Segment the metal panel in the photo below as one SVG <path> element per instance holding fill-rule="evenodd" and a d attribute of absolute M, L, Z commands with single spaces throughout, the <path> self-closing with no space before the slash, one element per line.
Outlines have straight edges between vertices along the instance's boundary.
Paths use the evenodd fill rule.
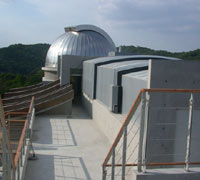
<path fill-rule="evenodd" d="M 109 64 L 101 66 L 98 67 L 97 72 L 97 81 L 96 98 L 99 100 L 108 107 L 109 110 L 115 112 L 114 108 L 115 109 L 116 107 L 117 113 L 121 112 L 122 96 L 122 88 L 117 90 L 120 90 L 118 91 L 113 91 L 113 86 L 117 86 L 122 87 L 118 85 L 118 80 L 120 76 L 117 75 L 121 72 L 123 72 L 128 73 L 133 71 L 136 70 L 138 71 L 143 70 L 141 67 L 145 67 L 145 69 L 148 65 L 148 61 L 142 61 L 132 60 L 134 61 L 122 62 Z M 115 106 L 115 108 L 112 107 Z"/>
<path fill-rule="evenodd" d="M 87 88 L 84 90 L 83 88 L 83 92 L 87 94 L 91 99 L 96 99 L 97 77 L 97 69 L 100 65 L 101 66 L 108 64 L 111 64 L 119 62 L 126 62 L 136 60 L 145 60 L 154 59 L 173 60 L 179 60 L 181 59 L 167 57 L 161 56 L 143 55 L 134 55 L 130 56 L 121 56 L 103 57 L 99 58 L 91 59 L 88 61 L 83 62 L 84 68 L 90 66 L 91 71 L 85 70 L 83 69 L 84 74 L 83 75 L 83 85 Z M 90 82 L 90 88 L 91 86 L 90 91 L 84 91 L 88 88 L 85 85 L 85 81 Z M 100 52 L 101 48 L 97 48 L 97 53 L 102 53 Z M 94 46 L 98 46 L 100 45 L 99 43 Z M 91 87 L 92 88 L 94 89 L 91 90 Z"/>

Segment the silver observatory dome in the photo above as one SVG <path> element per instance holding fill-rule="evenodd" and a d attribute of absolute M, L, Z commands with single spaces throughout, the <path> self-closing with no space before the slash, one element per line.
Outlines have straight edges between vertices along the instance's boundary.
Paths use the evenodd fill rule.
<path fill-rule="evenodd" d="M 108 34 L 106 32 L 99 28 L 95 26 L 91 25 L 80 25 L 78 26 L 65 28 L 65 33 L 58 37 L 56 41 L 51 45 L 47 53 L 45 66 L 48 67 L 57 67 L 58 60 L 58 56 L 67 55 L 72 55 L 76 56 L 85 57 L 85 59 L 89 59 L 97 57 L 101 57 L 108 56 L 109 52 L 115 52 L 116 50 L 115 46 L 112 40 Z"/>

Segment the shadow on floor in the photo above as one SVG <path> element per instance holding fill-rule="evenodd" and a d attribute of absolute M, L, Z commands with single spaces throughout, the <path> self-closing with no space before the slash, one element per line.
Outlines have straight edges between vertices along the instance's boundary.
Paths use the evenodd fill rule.
<path fill-rule="evenodd" d="M 26 180 L 69 180 L 91 180 L 91 178 L 83 160 L 81 157 L 73 157 L 54 155 L 45 155 L 37 154 L 37 160 L 32 161 L 28 161 L 28 164 L 25 179 Z"/>
<path fill-rule="evenodd" d="M 68 146 L 77 146 L 77 143 L 72 129 L 69 121 L 64 117 L 57 117 L 51 116 L 48 116 L 44 117 L 37 117 L 37 120 L 35 121 L 33 137 L 33 142 L 37 144 L 46 144 Z"/>
<path fill-rule="evenodd" d="M 56 156 L 54 157 L 55 169 L 55 179 L 65 179 L 82 180 L 91 180 L 91 178 L 83 160 L 81 157 L 72 157 L 60 156 Z"/>
<path fill-rule="evenodd" d="M 81 104 L 73 104 L 72 111 L 72 115 L 68 116 L 68 119 L 75 119 L 79 120 L 81 119 L 85 120 L 83 119 L 91 120 L 92 120 L 92 119 L 87 112 L 83 107 Z"/>
<path fill-rule="evenodd" d="M 26 171 L 25 180 L 55 180 L 55 173 L 54 168 L 55 170 L 54 163 L 54 156 L 52 155 L 43 155 L 37 154 L 37 160 L 29 160 L 28 163 L 27 169 Z"/>

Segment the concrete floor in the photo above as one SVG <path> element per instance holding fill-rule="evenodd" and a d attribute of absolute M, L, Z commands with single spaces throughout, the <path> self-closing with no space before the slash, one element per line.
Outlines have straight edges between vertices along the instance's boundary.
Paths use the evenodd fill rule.
<path fill-rule="evenodd" d="M 33 144 L 37 158 L 37 160 L 29 160 L 28 163 L 25 179 L 28 180 L 85 180 L 98 180 L 102 178 L 102 172 L 101 165 L 109 149 L 110 145 L 107 138 L 105 136 L 98 128 L 95 123 L 84 111 L 81 107 L 77 106 L 73 108 L 73 112 L 71 117 L 67 118 L 66 116 L 44 115 L 36 116 L 34 127 L 34 131 Z"/>

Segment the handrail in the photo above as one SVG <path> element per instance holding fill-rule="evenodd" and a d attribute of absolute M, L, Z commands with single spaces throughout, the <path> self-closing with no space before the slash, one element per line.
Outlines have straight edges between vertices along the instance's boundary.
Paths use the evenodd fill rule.
<path fill-rule="evenodd" d="M 49 88 L 56 85 L 60 85 L 60 80 L 57 80 L 50 83 L 46 84 L 45 84 L 39 87 L 37 87 L 27 90 L 15 92 L 9 92 L 4 94 L 4 99 L 7 98 L 11 98 L 13 96 L 18 96 L 22 95 L 29 94 L 32 92 L 32 93 L 37 91 L 41 91 L 47 88 Z"/>
<path fill-rule="evenodd" d="M 153 88 L 151 89 L 141 89 L 142 92 L 164 92 L 175 93 L 179 93 L 177 92 L 182 93 L 200 93 L 200 90 L 198 89 L 169 89 L 165 88 L 161 89 L 162 88 Z"/>
<path fill-rule="evenodd" d="M 19 123 L 27 121 L 25 120 L 16 120 L 8 119 L 5 121 L 10 122 L 14 122 Z"/>
<path fill-rule="evenodd" d="M 34 102 L 35 104 L 36 111 L 40 108 L 42 104 L 48 104 L 49 101 L 49 105 L 51 102 L 56 102 L 58 98 L 59 99 L 62 99 L 62 100 L 61 104 L 62 103 L 66 100 L 67 100 L 67 96 L 69 99 L 73 98 L 74 95 L 73 90 L 68 90 L 67 88 L 65 89 L 57 92 L 57 91 L 48 96 L 43 97 L 45 98 L 37 99 L 35 98 Z M 13 105 L 13 109 L 9 110 L 8 113 L 15 111 L 24 112 L 24 111 L 28 111 L 28 107 L 26 103 L 24 107 L 22 103 L 21 106 L 16 108 Z M 6 111 L 6 106 L 5 109 Z M 62 98 L 63 96 L 63 99 Z"/>
<path fill-rule="evenodd" d="M 8 93 L 9 92 L 11 92 L 22 91 L 30 89 L 41 86 L 43 85 L 42 81 L 41 83 L 39 83 L 32 85 L 18 88 L 13 88 L 9 89 Z"/>
<path fill-rule="evenodd" d="M 162 88 L 164 89 L 159 88 L 155 88 L 153 89 L 141 89 L 134 102 L 128 114 L 125 119 L 125 120 L 120 129 L 111 147 L 108 152 L 104 161 L 102 164 L 103 169 L 103 173 L 105 173 L 104 171 L 106 167 L 113 167 L 113 164 L 108 164 L 108 162 L 110 159 L 118 143 L 124 132 L 125 128 L 126 126 L 126 129 L 130 121 L 137 109 L 142 99 L 142 93 L 146 93 L 144 92 L 151 93 L 157 92 L 160 93 L 166 93 L 164 92 L 173 93 L 192 93 L 190 94 L 196 93 L 200 93 L 200 89 L 168 89 Z M 177 165 L 188 165 L 186 164 L 195 165 L 199 165 L 200 163 L 200 162 L 166 162 L 164 163 L 146 163 L 145 166 L 152 166 Z M 139 164 L 135 163 L 131 164 L 125 164 L 125 166 L 139 166 Z M 115 164 L 114 165 L 115 166 L 123 166 L 123 164 Z"/>
<path fill-rule="evenodd" d="M 23 142 L 25 137 L 26 131 L 28 124 L 29 118 L 28 120 L 28 115 L 30 115 L 34 107 L 33 108 L 34 102 L 34 97 L 32 97 L 31 104 L 30 104 L 28 113 L 27 118 L 25 122 L 24 127 L 22 131 L 22 133 L 20 137 L 19 143 L 17 149 L 17 150 L 14 161 L 15 165 L 15 168 L 17 168 L 18 162 L 20 157 L 21 149 L 22 151 Z"/>
<path fill-rule="evenodd" d="M 4 98 L 3 101 L 4 105 L 8 104 L 21 102 L 24 101 L 29 100 L 33 97 L 31 96 L 38 97 L 39 97 L 43 95 L 47 95 L 46 94 L 56 90 L 60 88 L 60 84 L 56 84 L 56 85 L 49 87 L 45 89 L 43 89 L 39 91 L 30 91 L 29 93 L 18 95 L 20 96 L 13 96 Z"/>
<path fill-rule="evenodd" d="M 28 123 L 26 119 L 24 126 L 23 131 L 22 129 L 22 134 L 21 134 L 17 149 L 16 154 L 14 159 L 15 167 L 16 169 L 17 166 L 21 151 L 23 144 L 23 139 L 24 139 L 27 126 Z"/>
<path fill-rule="evenodd" d="M 31 104 L 30 103 L 28 114 L 30 114 L 31 113 L 33 108 L 34 102 L 35 97 L 32 97 Z"/>
<path fill-rule="evenodd" d="M 18 112 L 10 111 L 12 112 L 7 112 L 6 111 L 5 116 L 12 115 L 27 115 L 29 113 L 25 112 Z"/>
<path fill-rule="evenodd" d="M 141 95 L 143 91 L 144 93 L 144 89 L 141 89 L 139 93 L 136 98 L 136 99 L 133 104 L 122 126 L 119 131 L 119 133 L 118 133 L 116 138 L 115 138 L 114 142 L 111 147 L 102 165 L 102 166 L 106 166 L 104 165 L 109 161 L 109 157 L 110 158 L 112 153 L 112 149 L 116 146 L 120 139 L 123 133 L 123 130 L 126 124 L 128 123 L 130 115 L 131 115 L 134 113 L 132 112 L 134 108 L 136 108 L 139 103 L 141 99 Z"/>
<path fill-rule="evenodd" d="M 11 165 L 13 169 L 13 173 L 15 171 L 14 160 L 14 158 L 12 152 L 12 148 L 10 142 L 10 140 L 7 128 L 5 122 L 5 116 L 2 102 L 1 95 L 0 97 L 0 115 L 1 121 L 0 121 L 2 128 L 2 130 L 5 132 L 2 132 L 2 136 L 4 136 L 1 138 L 5 138 L 4 137 L 6 138 L 1 140 L 3 140 L 2 143 L 5 139 L 5 143 L 7 148 L 8 153 L 6 152 L 5 151 L 6 155 L 11 156 L 10 163 L 11 161 Z M 6 165 L 10 165 L 7 163 L 6 161 Z M 4 173 L 9 173 L 11 172 L 7 172 L 7 171 Z M 4 153 L 3 157 L 5 155 Z M 13 174 L 12 172 L 12 174 L 11 177 Z M 4 175 L 3 176 L 4 178 Z"/>
<path fill-rule="evenodd" d="M 177 165 L 186 165 L 186 163 L 184 162 L 169 162 L 165 163 L 147 163 L 146 166 L 169 166 L 169 165 L 171 166 L 174 165 L 172 166 Z M 189 162 L 190 165 L 200 165 L 200 162 Z M 134 163 L 130 164 L 125 164 L 125 166 L 138 166 L 138 164 L 137 163 Z M 112 164 L 106 164 L 105 167 L 112 167 Z M 115 164 L 116 167 L 120 167 L 123 165 L 121 164 Z"/>
<path fill-rule="evenodd" d="M 50 91 L 52 92 L 48 92 L 41 94 L 42 95 L 36 94 L 34 95 L 35 99 L 35 101 L 34 99 L 35 104 L 39 104 L 37 103 L 42 102 L 46 100 L 47 98 L 48 100 L 50 96 L 54 97 L 59 95 L 70 91 L 71 89 L 72 91 L 72 85 L 68 85 L 66 86 L 61 87 L 58 89 Z M 29 96 L 29 98 L 21 98 L 19 102 L 18 101 L 14 103 L 10 104 L 4 104 L 4 107 L 5 111 L 9 112 L 9 111 L 14 109 L 18 109 L 22 107 L 26 107 L 30 105 L 31 100 L 32 96 Z"/>

